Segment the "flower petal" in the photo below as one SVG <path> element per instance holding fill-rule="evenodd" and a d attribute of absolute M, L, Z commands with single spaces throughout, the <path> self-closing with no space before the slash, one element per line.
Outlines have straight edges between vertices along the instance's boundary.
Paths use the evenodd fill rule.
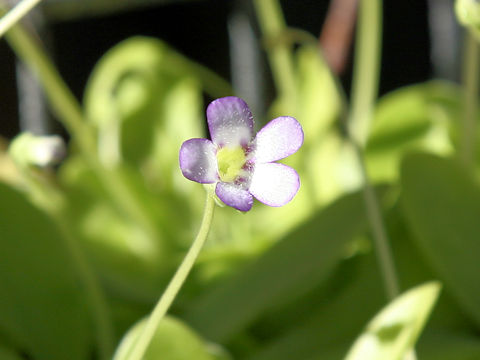
<path fill-rule="evenodd" d="M 274 119 L 264 126 L 257 134 L 255 142 L 256 144 L 254 159 L 257 163 L 266 163 L 282 159 L 294 153 L 300 148 L 303 143 L 304 136 L 302 128 L 298 121 L 294 118 L 285 116 Z"/>
<path fill-rule="evenodd" d="M 249 211 L 253 204 L 253 198 L 251 194 L 246 190 L 241 187 L 234 184 L 230 183 L 219 182 L 216 187 L 216 195 L 227 205 L 235 208 L 241 211 Z"/>
<path fill-rule="evenodd" d="M 241 99 L 237 97 L 225 97 L 212 101 L 207 108 L 207 119 L 210 133 L 213 143 L 222 146 L 236 146 L 245 145 L 250 142 L 253 136 L 253 117 L 247 104 Z"/>
<path fill-rule="evenodd" d="M 186 178 L 193 181 L 201 183 L 213 183 L 218 181 L 217 163 L 216 154 L 216 147 L 210 140 L 195 138 L 186 141 L 182 144 L 179 155 L 179 160 L 181 171 Z"/>
<path fill-rule="evenodd" d="M 298 190 L 300 185 L 300 180 L 297 172 L 293 169 L 285 165 L 277 163 L 267 163 L 265 164 L 256 164 L 249 189 L 250 193 L 261 202 L 267 205 L 277 207 L 282 206 L 289 202 L 294 197 Z"/>

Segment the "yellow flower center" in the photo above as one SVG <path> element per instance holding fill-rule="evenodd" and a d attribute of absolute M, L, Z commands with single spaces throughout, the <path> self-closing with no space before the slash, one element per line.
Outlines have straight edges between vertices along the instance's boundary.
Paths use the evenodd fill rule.
<path fill-rule="evenodd" d="M 239 176 L 243 166 L 245 165 L 246 160 L 245 153 L 242 147 L 223 147 L 217 151 L 217 158 L 219 175 L 222 182 L 232 182 Z"/>

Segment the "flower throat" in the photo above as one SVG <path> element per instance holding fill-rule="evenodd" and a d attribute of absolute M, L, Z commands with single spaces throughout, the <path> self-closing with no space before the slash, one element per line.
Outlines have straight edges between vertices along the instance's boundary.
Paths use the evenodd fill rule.
<path fill-rule="evenodd" d="M 238 147 L 226 147 L 220 148 L 217 152 L 218 171 L 220 179 L 224 182 L 232 182 L 239 176 L 242 169 L 246 162 L 246 158 L 244 150 L 242 147 L 236 146 Z"/>

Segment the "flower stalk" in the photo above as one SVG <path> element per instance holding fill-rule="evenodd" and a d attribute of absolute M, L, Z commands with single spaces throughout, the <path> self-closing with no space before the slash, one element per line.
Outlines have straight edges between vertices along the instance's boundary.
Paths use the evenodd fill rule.
<path fill-rule="evenodd" d="M 361 173 L 364 184 L 364 200 L 368 218 L 370 225 L 376 253 L 383 280 L 386 293 L 389 300 L 396 298 L 400 293 L 392 252 L 390 247 L 389 240 L 383 221 L 378 199 L 372 186 L 369 179 L 362 152 L 358 145 L 354 144 L 355 150 L 361 169 Z"/>
<path fill-rule="evenodd" d="M 155 306 L 140 334 L 130 353 L 127 357 L 128 360 L 141 360 L 143 357 L 151 341 L 160 322 L 167 312 L 184 283 L 194 264 L 207 238 L 211 225 L 213 217 L 215 205 L 214 197 L 207 193 L 207 195 L 204 213 L 201 225 L 198 233 L 183 261 L 175 273 L 164 292 Z"/>
<path fill-rule="evenodd" d="M 349 135 L 353 144 L 361 170 L 364 186 L 364 198 L 367 214 L 371 228 L 375 250 L 383 280 L 386 293 L 390 301 L 399 295 L 399 287 L 393 258 L 388 237 L 382 217 L 379 203 L 368 176 L 363 151 L 367 139 L 374 106 L 378 91 L 380 57 L 381 11 L 381 0 L 361 0 L 360 2 L 354 70 L 352 90 L 352 106 L 348 123 Z"/>
<path fill-rule="evenodd" d="M 21 58 L 38 77 L 44 89 L 53 110 L 66 127 L 70 134 L 74 135 L 78 144 L 84 152 L 91 153 L 96 147 L 93 141 L 94 138 L 84 120 L 80 106 L 68 87 L 63 80 L 51 61 L 41 47 L 39 43 L 32 38 L 23 27 L 16 25 L 9 30 L 6 34 L 6 39 L 19 58 Z"/>
<path fill-rule="evenodd" d="M 254 0 L 254 5 L 260 27 L 267 42 L 267 52 L 273 75 L 274 82 L 282 102 L 288 104 L 287 110 L 290 112 L 295 109 L 296 100 L 296 87 L 295 74 L 290 41 L 282 41 L 282 37 L 287 34 L 285 22 L 280 5 L 277 0 Z"/>
<path fill-rule="evenodd" d="M 379 75 L 381 52 L 381 26 L 382 22 L 381 11 L 382 11 L 381 0 L 360 0 L 359 9 L 354 61 L 354 66 L 352 84 L 352 100 L 350 118 L 348 123 L 350 135 L 359 146 L 363 148 L 367 140 L 374 104 L 378 91 Z"/>
<path fill-rule="evenodd" d="M 477 104 L 479 73 L 479 65 L 478 67 L 479 58 L 478 39 L 474 34 L 472 29 L 466 27 L 464 45 L 464 63 L 462 69 L 462 77 L 464 97 L 464 105 L 463 121 L 460 122 L 460 134 L 459 155 L 462 162 L 467 166 L 471 166 L 474 161 L 475 155 L 475 142 L 477 127 L 476 123 L 477 119 Z"/>
<path fill-rule="evenodd" d="M 24 0 L 20 2 L 11 10 L 4 16 L 0 20 L 0 38 L 13 26 L 39 3 L 42 0 Z M 1 10 L 0 13 L 1 16 Z"/>

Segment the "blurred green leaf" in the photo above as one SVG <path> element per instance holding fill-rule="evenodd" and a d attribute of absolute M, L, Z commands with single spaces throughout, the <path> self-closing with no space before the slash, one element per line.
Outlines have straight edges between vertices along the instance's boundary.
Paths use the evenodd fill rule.
<path fill-rule="evenodd" d="M 0 181 L 10 184 L 16 184 L 21 183 L 21 177 L 19 173 L 18 168 L 14 163 L 7 151 L 8 145 L 8 141 L 0 136 Z"/>
<path fill-rule="evenodd" d="M 18 354 L 12 349 L 10 349 L 2 345 L 0 345 L 0 359 L 5 360 L 22 360 L 22 357 Z"/>
<path fill-rule="evenodd" d="M 385 295 L 374 252 L 367 247 L 363 249 L 368 254 L 361 254 L 343 261 L 335 273 L 327 279 L 330 284 L 326 290 L 322 287 L 295 302 L 272 312 L 269 308 L 268 314 L 258 321 L 252 331 L 255 338 L 262 339 L 255 349 L 249 351 L 248 360 L 276 360 L 303 359 L 333 360 L 342 358 L 368 320 L 373 317 L 380 307 L 384 305 Z M 472 334 L 472 325 L 468 318 L 446 292 L 439 298 L 434 312 L 416 347 L 421 354 L 420 359 L 424 359 L 424 355 L 439 353 L 434 348 L 434 338 L 438 332 L 456 334 L 452 342 L 452 348 L 465 346 L 465 351 L 475 352 L 475 340 Z M 435 278 L 416 248 L 405 224 L 399 207 L 396 206 L 385 215 L 400 282 L 403 288 L 409 288 Z M 449 345 L 446 338 L 440 345 L 447 350 Z M 461 341 L 461 337 L 468 337 L 465 344 Z M 433 355 L 429 359 L 436 359 Z"/>
<path fill-rule="evenodd" d="M 170 317 L 165 317 L 160 323 L 143 358 L 145 360 L 154 360 L 158 359 L 167 360 L 230 360 L 231 358 L 223 349 L 216 345 L 206 343 L 192 330 L 184 323 L 177 319 Z M 145 319 L 133 326 L 122 340 L 114 356 L 114 360 L 127 360 L 129 352 L 140 334 L 146 321 Z"/>
<path fill-rule="evenodd" d="M 182 143 L 186 140 L 196 137 L 204 137 L 206 123 L 201 91 L 196 81 L 190 78 L 179 78 L 168 90 L 164 95 L 162 113 L 151 114 L 157 122 L 153 129 L 154 143 L 150 155 L 144 164 L 143 173 L 148 182 L 163 190 L 171 190 L 176 193 L 188 196 L 192 194 L 192 188 L 197 186 L 191 182 L 185 180 L 179 168 L 178 161 L 178 153 Z M 201 201 L 203 206 L 203 195 Z"/>
<path fill-rule="evenodd" d="M 419 286 L 408 291 L 397 298 L 381 311 L 368 325 L 366 329 L 352 346 L 346 358 L 348 360 L 362 360 L 366 359 L 377 360 L 401 360 L 413 346 L 421 332 L 439 294 L 440 286 L 438 282 L 433 282 Z"/>
<path fill-rule="evenodd" d="M 105 167 L 106 176 L 115 178 L 113 185 L 122 184 L 122 199 L 113 199 L 83 159 L 71 158 L 61 167 L 61 178 L 68 191 L 72 225 L 87 242 L 90 251 L 102 276 L 113 289 L 124 295 L 150 301 L 158 294 L 158 290 L 168 278 L 186 246 L 190 243 L 193 233 L 189 219 L 192 214 L 201 211 L 203 192 L 201 188 L 183 178 L 178 166 L 178 150 L 182 142 L 189 138 L 202 136 L 202 125 L 203 119 L 201 85 L 213 91 L 207 83 L 213 79 L 217 87 L 221 81 L 204 69 L 182 57 L 164 43 L 153 38 L 135 37 L 122 42 L 106 53 L 96 66 L 89 80 L 85 94 L 86 117 L 98 128 L 99 144 L 99 156 Z M 119 201 L 125 208 L 134 209 L 128 214 L 118 206 Z"/>
<path fill-rule="evenodd" d="M 455 11 L 456 17 L 460 24 L 469 28 L 478 39 L 480 39 L 480 7 L 476 0 L 455 0 Z"/>
<path fill-rule="evenodd" d="M 341 105 L 335 81 L 328 66 L 322 57 L 317 46 L 303 45 L 296 51 L 298 71 L 298 102 L 296 115 L 301 123 L 305 133 L 305 145 L 310 146 L 316 144 L 325 133 L 333 124 L 340 111 Z"/>
<path fill-rule="evenodd" d="M 401 289 L 405 290 L 426 282 L 438 279 L 438 277 L 425 258 L 423 253 L 416 244 L 416 240 L 404 216 L 400 199 L 396 204 L 385 216 L 386 221 L 388 225 L 387 232 L 388 232 Z M 430 319 L 418 346 L 422 345 L 424 336 L 428 336 L 430 331 L 454 329 L 464 332 L 468 332 L 472 327 L 472 322 L 448 291 L 444 291 L 437 302 L 435 310 Z"/>
<path fill-rule="evenodd" d="M 160 40 L 144 37 L 134 37 L 121 42 L 106 53 L 94 68 L 85 91 L 85 106 L 87 118 L 97 127 L 99 135 L 99 154 L 106 161 L 115 161 L 117 151 L 128 160 L 137 164 L 152 155 L 155 146 L 161 145 L 163 150 L 170 150 L 172 144 L 176 151 L 182 141 L 191 137 L 201 135 L 201 80 L 190 66 L 185 65 L 186 59 L 172 66 L 172 62 L 181 56 Z M 160 153 L 157 163 L 170 159 L 170 154 Z M 172 164 L 168 161 L 168 171 L 172 169 Z"/>
<path fill-rule="evenodd" d="M 335 122 L 339 116 L 342 106 L 336 81 L 317 46 L 307 44 L 302 46 L 296 51 L 298 96 L 295 115 L 303 127 L 305 138 L 303 146 L 295 156 L 287 159 L 287 163 L 298 170 L 305 190 L 306 198 L 302 200 L 302 207 L 313 210 L 318 205 L 324 205 L 341 195 L 359 187 L 351 186 L 349 174 L 345 174 L 342 169 L 351 164 L 348 158 L 348 149 L 342 137 L 334 126 Z M 294 211 L 298 213 L 302 211 Z"/>
<path fill-rule="evenodd" d="M 330 275 L 328 281 L 332 282 L 330 291 L 310 294 L 311 299 L 307 301 L 299 301 L 283 309 L 283 311 L 289 311 L 293 321 L 285 321 L 286 315 L 278 315 L 282 332 L 268 342 L 261 343 L 258 349 L 249 356 L 247 360 L 271 360 L 308 359 L 312 358 L 326 360 L 341 358 L 367 322 L 385 302 L 384 291 L 381 286 L 381 279 L 373 252 L 364 255 L 360 255 L 342 262 L 336 272 Z M 265 327 L 274 329 L 280 325 L 275 323 L 275 316 L 278 312 L 272 315 Z M 285 322 L 290 323 L 290 328 L 285 328 Z"/>
<path fill-rule="evenodd" d="M 437 81 L 432 81 L 402 88 L 386 95 L 380 99 L 375 112 L 375 116 L 366 149 L 366 157 L 369 174 L 374 181 L 391 181 L 398 178 L 400 160 L 406 151 L 423 149 L 440 154 L 446 154 L 451 152 L 453 148 L 449 133 L 450 128 L 459 116 L 461 111 L 460 90 L 457 86 L 449 83 Z"/>
<path fill-rule="evenodd" d="M 88 238 L 95 240 L 94 251 L 102 256 L 99 262 L 107 275 L 123 292 L 146 295 L 159 287 L 159 278 L 165 278 L 191 242 L 196 230 L 196 224 L 190 221 L 200 215 L 203 208 L 204 191 L 201 186 L 185 179 L 182 175 L 178 163 L 178 152 L 182 142 L 190 138 L 204 137 L 206 125 L 202 89 L 214 96 L 229 95 L 229 85 L 207 70 L 180 55 L 160 40 L 144 37 L 135 37 L 122 42 L 107 52 L 96 66 L 89 80 L 85 94 L 85 103 L 87 118 L 98 127 L 99 143 L 99 155 L 106 168 L 114 168 L 111 176 L 119 176 L 128 183 L 133 196 L 141 198 L 141 203 L 149 208 L 148 214 L 158 226 L 159 236 L 149 237 L 137 222 L 126 218 L 113 207 L 96 183 L 87 190 L 83 178 L 69 176 L 68 180 L 84 197 L 87 192 L 92 203 L 78 218 L 84 221 L 82 231 L 89 231 Z M 69 164 L 71 174 L 77 164 Z M 78 206 L 77 199 L 71 203 L 73 207 Z M 113 247 L 113 256 L 107 250 Z M 93 183 L 87 179 L 87 185 Z"/>
<path fill-rule="evenodd" d="M 470 333 L 456 329 L 450 329 L 448 330 L 438 330 L 426 333 L 422 336 L 421 342 L 417 348 L 418 359 L 427 360 L 475 360 L 480 359 L 480 341 L 479 336 L 472 332 Z"/>
<path fill-rule="evenodd" d="M 426 360 L 476 360 L 480 358 L 480 343 L 478 336 L 460 331 L 456 330 L 452 331 L 441 330 L 428 334 L 422 334 L 420 343 L 415 348 L 417 359 Z M 326 346 L 314 356 L 305 357 L 305 360 L 336 360 L 341 359 L 345 352 L 346 344 L 342 342 L 338 344 L 334 343 Z M 386 359 L 390 360 L 392 358 L 388 357 Z"/>
<path fill-rule="evenodd" d="M 219 97 L 231 94 L 231 89 L 229 84 L 208 70 L 181 55 L 159 39 L 138 36 L 130 38 L 120 43 L 108 51 L 98 63 L 92 73 L 85 91 L 85 105 L 89 120 L 96 124 L 112 121 L 112 107 L 120 106 L 119 110 L 124 114 L 131 113 L 152 95 L 154 95 L 159 99 L 161 94 L 148 94 L 146 91 L 149 85 L 157 84 L 161 86 L 168 85 L 169 81 L 183 77 L 196 78 L 212 97 Z"/>
<path fill-rule="evenodd" d="M 245 267 L 237 276 L 227 279 L 223 284 L 207 292 L 192 303 L 185 316 L 188 321 L 205 336 L 212 340 L 222 342 L 230 340 L 232 336 L 242 330 L 269 309 L 282 305 L 304 294 L 327 279 L 345 254 L 346 247 L 359 232 L 366 228 L 366 220 L 362 195 L 355 193 L 341 198 L 323 211 L 318 212 L 307 221 L 287 235 L 252 263 Z"/>
<path fill-rule="evenodd" d="M 279 99 L 272 105 L 270 113 L 271 117 L 288 115 L 296 117 L 303 127 L 305 138 L 301 149 L 296 153 L 283 161 L 297 170 L 302 180 L 302 192 L 298 194 L 295 206 L 287 211 L 280 209 L 282 220 L 280 222 L 285 230 L 290 229 L 310 215 L 318 208 L 327 204 L 347 192 L 357 190 L 359 186 L 356 174 L 357 167 L 349 168 L 352 163 L 350 150 L 343 137 L 335 126 L 335 122 L 338 118 L 341 111 L 341 100 L 335 79 L 318 48 L 310 43 L 305 43 L 299 47 L 295 53 L 297 89 L 295 111 L 289 110 L 288 105 Z M 279 227 L 266 226 L 271 230 Z M 281 236 L 286 232 L 280 231 Z"/>
<path fill-rule="evenodd" d="M 477 238 L 480 233 L 480 188 L 473 175 L 453 160 L 440 158 L 425 154 L 416 154 L 406 158 L 402 166 L 402 202 L 406 219 L 415 235 L 414 239 L 424 255 L 452 295 L 477 324 L 480 324 L 480 286 L 476 275 L 480 273 L 480 263 L 477 258 L 480 253 L 480 243 Z"/>
<path fill-rule="evenodd" d="M 0 183 L 0 278 L 0 332 L 15 340 L 24 351 L 36 359 L 52 360 L 57 359 L 86 359 L 90 351 L 91 331 L 88 320 L 89 316 L 83 299 L 84 295 L 72 265 L 69 253 L 57 229 L 46 215 L 29 203 L 22 194 Z"/>
<path fill-rule="evenodd" d="M 190 217 L 189 211 L 181 208 L 182 204 L 169 198 L 168 195 L 161 197 L 157 194 L 150 192 L 140 174 L 126 164 L 110 170 L 111 176 L 115 176 L 123 182 L 130 193 L 140 201 L 158 226 L 158 233 L 162 237 L 153 237 L 140 225 L 120 211 L 112 202 L 93 172 L 81 158 L 71 158 L 61 169 L 61 175 L 68 201 L 68 209 L 67 213 L 72 229 L 84 242 L 92 261 L 108 288 L 118 295 L 132 299 L 151 302 L 158 296 L 158 291 L 168 280 L 177 262 L 181 259 L 183 247 L 181 243 L 190 239 L 188 231 L 176 230 L 189 223 Z M 184 215 L 181 220 L 177 215 L 180 211 Z"/>

